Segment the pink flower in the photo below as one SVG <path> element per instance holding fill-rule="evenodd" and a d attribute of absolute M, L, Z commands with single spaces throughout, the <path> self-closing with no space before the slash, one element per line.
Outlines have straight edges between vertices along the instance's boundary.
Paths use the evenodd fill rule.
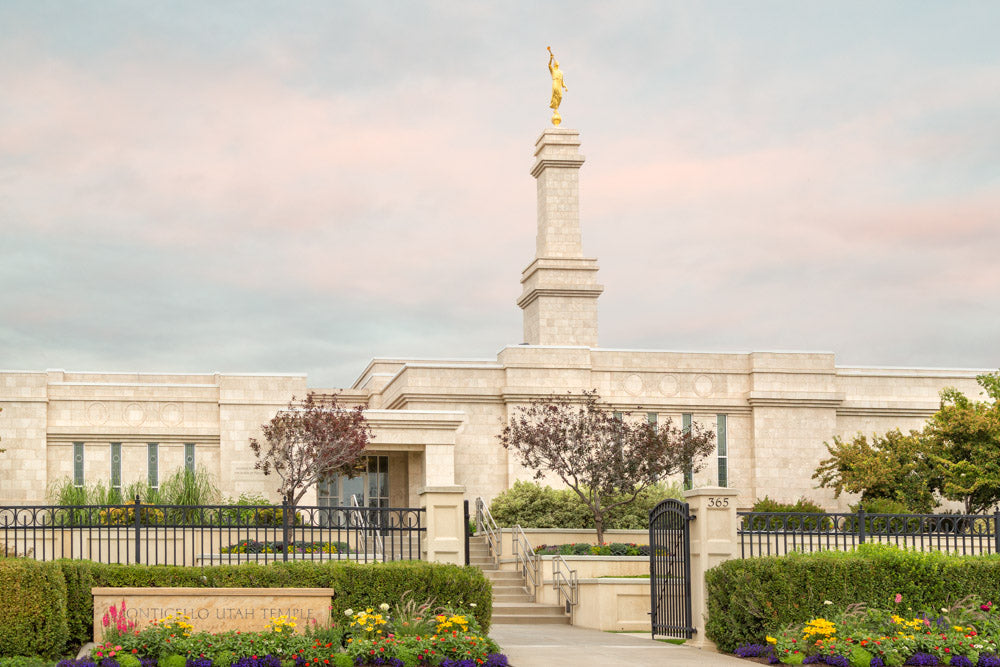
<path fill-rule="evenodd" d="M 902 599 L 902 595 L 898 593 L 895 596 L 895 603 L 897 604 L 901 603 Z"/>

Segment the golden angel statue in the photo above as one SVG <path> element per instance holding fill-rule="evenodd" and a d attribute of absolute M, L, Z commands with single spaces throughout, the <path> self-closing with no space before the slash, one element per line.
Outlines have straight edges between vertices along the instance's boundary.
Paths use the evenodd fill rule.
<path fill-rule="evenodd" d="M 562 100 L 563 91 L 569 89 L 564 85 L 563 73 L 559 67 L 559 62 L 555 59 L 550 47 L 547 47 L 550 56 L 548 65 L 552 80 L 552 94 L 550 103 L 550 107 L 553 111 L 552 120 L 553 125 L 558 126 L 561 122 L 561 117 L 558 110 Z"/>

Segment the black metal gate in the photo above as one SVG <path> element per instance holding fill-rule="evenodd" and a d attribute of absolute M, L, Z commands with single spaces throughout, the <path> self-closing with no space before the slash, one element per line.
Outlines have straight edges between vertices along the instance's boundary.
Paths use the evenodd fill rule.
<path fill-rule="evenodd" d="M 691 639 L 695 631 L 692 624 L 689 523 L 691 519 L 688 504 L 669 498 L 650 511 L 649 524 L 651 615 L 652 636 L 666 636 Z"/>

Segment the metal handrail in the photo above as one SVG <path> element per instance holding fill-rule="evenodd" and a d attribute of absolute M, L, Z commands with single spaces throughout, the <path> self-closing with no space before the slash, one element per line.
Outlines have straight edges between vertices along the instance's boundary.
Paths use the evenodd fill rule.
<path fill-rule="evenodd" d="M 494 560 L 498 559 L 502 554 L 502 538 L 498 525 L 492 516 L 487 505 L 482 497 L 476 497 L 476 532 L 485 534 L 490 552 Z"/>
<path fill-rule="evenodd" d="M 570 568 L 568 564 L 561 555 L 556 554 L 553 563 L 553 587 L 557 592 L 560 604 L 564 596 L 566 600 L 565 604 L 567 613 L 571 612 L 572 607 L 578 604 L 578 582 L 577 571 Z"/>
<path fill-rule="evenodd" d="M 384 553 L 384 546 L 380 535 L 377 528 L 372 528 L 365 515 L 367 513 L 363 511 L 357 513 L 359 526 L 361 527 L 366 538 L 369 533 L 373 536 L 375 549 L 374 554 L 377 558 L 380 552 Z M 363 507 L 359 502 L 356 494 L 351 494 L 351 506 L 356 508 L 363 509 Z"/>
<path fill-rule="evenodd" d="M 535 553 L 533 548 L 520 525 L 515 525 L 512 534 L 512 550 L 515 557 L 517 566 L 521 571 L 524 578 L 526 587 L 530 588 L 531 594 L 534 595 L 539 583 L 539 556 Z"/>

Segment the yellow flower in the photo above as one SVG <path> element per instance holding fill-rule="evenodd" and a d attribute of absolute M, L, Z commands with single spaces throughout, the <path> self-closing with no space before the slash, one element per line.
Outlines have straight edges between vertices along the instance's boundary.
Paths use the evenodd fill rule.
<path fill-rule="evenodd" d="M 767 636 L 766 639 L 767 643 L 772 644 L 776 644 L 777 641 L 775 637 Z"/>

